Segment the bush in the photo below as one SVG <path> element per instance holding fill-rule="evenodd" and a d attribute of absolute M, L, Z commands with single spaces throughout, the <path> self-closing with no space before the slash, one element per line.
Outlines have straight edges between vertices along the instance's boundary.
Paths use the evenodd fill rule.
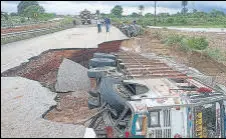
<path fill-rule="evenodd" d="M 11 15 L 9 16 L 17 16 L 18 14 L 13 12 L 9 14 Z"/>
<path fill-rule="evenodd" d="M 188 39 L 187 38 L 183 38 L 180 43 L 180 46 L 181 50 L 186 51 L 190 51 L 193 50 L 189 47 L 188 43 Z"/>
<path fill-rule="evenodd" d="M 202 37 L 192 37 L 188 39 L 187 44 L 190 48 L 198 50 L 203 50 L 207 48 L 208 46 L 208 40 L 207 42 L 206 38 Z"/>
<path fill-rule="evenodd" d="M 26 22 L 26 20 L 23 16 L 21 19 L 20 17 L 20 22 L 22 23 Z"/>
<path fill-rule="evenodd" d="M 185 36 L 181 36 L 176 34 L 170 34 L 164 41 L 165 44 L 170 45 L 176 44 L 180 44 L 182 40 L 184 37 Z"/>
<path fill-rule="evenodd" d="M 169 18 L 165 21 L 168 23 L 173 23 L 174 21 L 174 19 L 173 18 Z"/>

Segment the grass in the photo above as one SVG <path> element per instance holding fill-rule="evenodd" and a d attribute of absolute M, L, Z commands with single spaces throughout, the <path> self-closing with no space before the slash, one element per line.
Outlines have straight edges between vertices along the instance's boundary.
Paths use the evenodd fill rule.
<path fill-rule="evenodd" d="M 226 25 L 196 25 L 198 26 L 186 25 L 183 26 L 179 25 L 159 25 L 159 27 L 171 27 L 186 28 L 226 28 Z M 156 26 L 158 26 L 157 24 Z"/>
<path fill-rule="evenodd" d="M 220 49 L 216 48 L 207 48 L 205 51 L 206 54 L 212 58 L 219 62 L 226 61 L 226 52 L 222 52 Z"/>
<path fill-rule="evenodd" d="M 202 52 L 206 54 L 210 57 L 218 62 L 226 62 L 226 51 L 223 51 L 218 48 L 213 48 L 209 47 L 209 43 L 207 39 L 204 37 L 190 37 L 182 35 L 174 34 L 173 33 L 171 34 L 163 35 L 160 31 L 156 31 L 153 33 L 154 37 L 155 37 L 161 40 L 161 42 L 167 45 L 168 46 L 179 46 L 179 49 L 186 52 L 190 52 L 195 51 Z"/>
<path fill-rule="evenodd" d="M 177 45 L 180 46 L 181 49 L 186 51 L 197 50 L 205 50 L 208 46 L 209 44 L 206 38 L 204 37 L 189 37 L 182 35 L 174 34 L 170 34 L 164 37 L 161 38 L 163 38 L 162 41 L 165 44 L 169 46 Z M 156 38 L 160 38 L 160 34 L 158 33 L 156 33 Z"/>
<path fill-rule="evenodd" d="M 206 16 L 202 17 L 203 16 L 195 16 L 191 14 L 192 15 L 186 16 L 178 15 L 166 16 L 168 17 L 163 16 L 157 17 L 157 22 L 156 26 L 166 27 L 170 26 L 177 27 L 182 27 L 201 28 L 226 28 L 226 23 L 225 25 L 226 20 L 226 16 L 222 16 L 212 17 L 206 13 Z M 138 24 L 144 27 L 147 26 L 153 26 L 154 24 L 154 16 L 148 17 L 143 16 L 141 17 L 132 17 L 126 16 L 128 17 L 119 18 L 113 17 L 115 18 L 111 18 L 113 22 L 121 23 L 125 22 L 128 23 L 132 23 L 133 20 L 136 20 Z"/>

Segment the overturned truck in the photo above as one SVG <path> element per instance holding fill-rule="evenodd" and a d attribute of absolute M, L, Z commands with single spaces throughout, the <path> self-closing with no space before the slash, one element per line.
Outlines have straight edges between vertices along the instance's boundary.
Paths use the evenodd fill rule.
<path fill-rule="evenodd" d="M 214 138 L 221 138 L 226 136 L 225 132 L 226 116 L 225 109 L 226 103 L 224 90 L 220 88 L 216 89 L 204 84 L 198 80 L 193 79 L 192 77 L 181 71 L 176 70 L 160 60 L 147 58 L 137 54 L 122 51 L 116 54 L 94 53 L 94 58 L 89 60 L 89 66 L 88 75 L 92 83 L 92 88 L 89 92 L 90 96 L 88 103 L 90 109 L 96 108 L 100 108 L 102 113 L 102 119 L 104 122 L 104 126 L 107 127 L 107 137 L 136 137 L 159 138 L 188 138 L 186 137 L 197 138 L 207 137 Z M 92 126 L 98 134 L 104 134 L 97 127 L 99 126 L 94 126 L 94 122 L 101 122 L 96 119 L 93 122 Z"/>

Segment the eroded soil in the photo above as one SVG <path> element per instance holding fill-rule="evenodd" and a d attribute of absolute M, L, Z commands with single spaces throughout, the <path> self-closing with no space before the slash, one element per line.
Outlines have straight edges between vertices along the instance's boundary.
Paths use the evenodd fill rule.
<path fill-rule="evenodd" d="M 198 70 L 206 75 L 213 76 L 217 76 L 217 82 L 226 85 L 226 66 L 221 63 L 219 63 L 211 58 L 207 55 L 197 52 L 186 52 L 182 50 L 179 49 L 178 46 L 170 47 L 163 44 L 160 40 L 153 36 L 151 32 L 150 31 L 146 31 L 144 35 L 140 36 L 137 38 L 132 38 L 129 40 L 124 41 L 122 44 L 123 47 L 128 48 L 128 50 L 140 53 L 155 53 L 156 55 L 169 57 L 176 61 L 176 62 L 184 64 L 190 67 L 196 68 Z M 139 47 L 139 51 L 137 51 L 137 47 Z"/>
<path fill-rule="evenodd" d="M 64 93 L 58 94 L 59 100 L 56 107 L 46 114 L 44 118 L 55 122 L 60 122 L 70 124 L 76 124 L 85 120 L 90 117 L 98 111 L 95 109 L 90 110 L 88 107 L 88 93 L 83 91 L 75 91 L 77 92 Z"/>

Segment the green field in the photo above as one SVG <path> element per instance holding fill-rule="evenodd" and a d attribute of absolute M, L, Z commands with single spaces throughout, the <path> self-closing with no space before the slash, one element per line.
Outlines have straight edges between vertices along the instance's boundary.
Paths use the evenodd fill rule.
<path fill-rule="evenodd" d="M 182 27 L 211 28 L 226 28 L 226 14 L 219 12 L 215 13 L 195 12 L 197 13 L 192 13 L 182 14 L 180 13 L 172 15 L 166 14 L 161 14 L 157 15 L 156 20 L 156 26 L 160 26 L 164 27 L 169 26 Z M 136 20 L 138 24 L 144 27 L 149 26 L 154 26 L 155 20 L 155 19 L 154 15 L 150 14 L 147 14 L 144 16 L 139 15 L 135 16 L 129 15 L 127 16 L 117 17 L 110 14 L 106 15 L 103 16 L 107 17 L 110 17 L 114 23 L 119 24 L 126 23 L 124 24 L 129 24 Z"/>

